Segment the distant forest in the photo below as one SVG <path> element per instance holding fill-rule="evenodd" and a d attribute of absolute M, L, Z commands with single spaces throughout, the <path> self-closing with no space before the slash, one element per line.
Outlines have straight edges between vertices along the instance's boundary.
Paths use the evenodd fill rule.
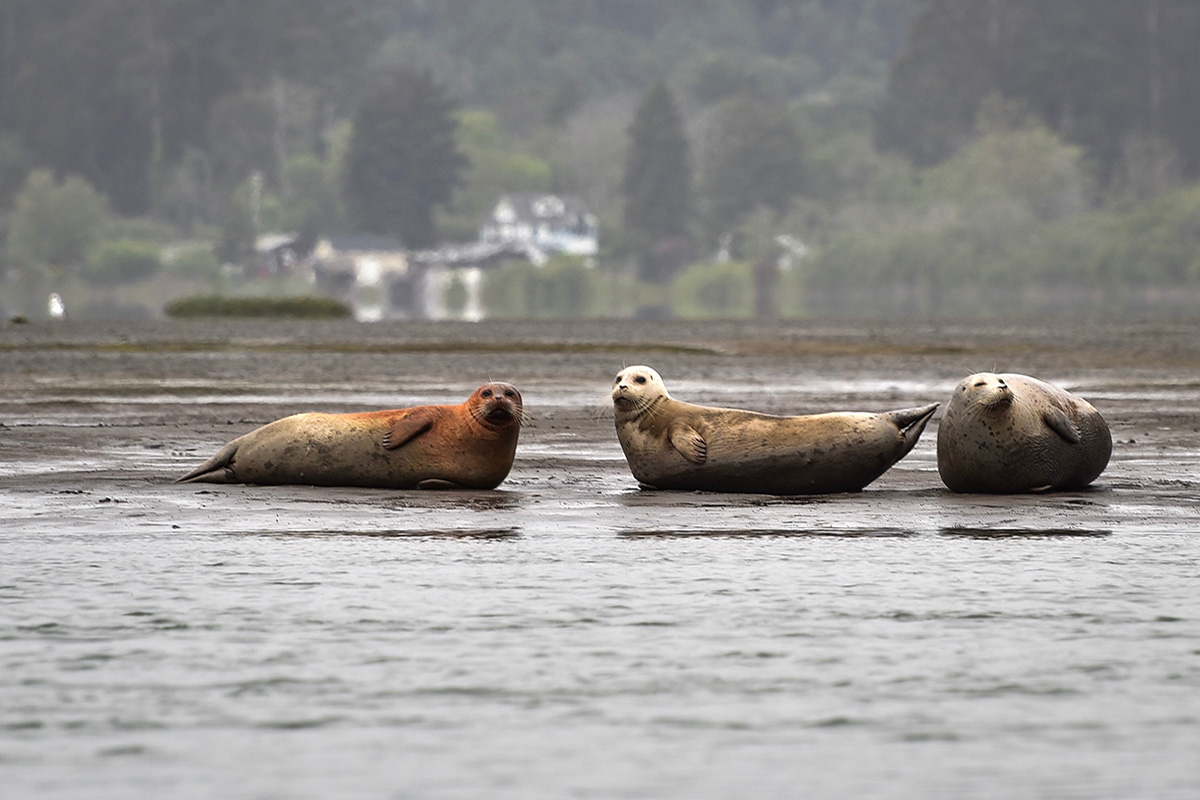
<path fill-rule="evenodd" d="M 87 178 L 125 214 L 151 212 L 157 180 L 195 150 L 209 161 L 216 179 L 242 180 L 238 171 L 248 160 L 275 176 L 280 157 L 321 147 L 326 127 L 349 115 L 366 85 L 365 73 L 391 60 L 428 66 L 462 107 L 491 109 L 512 132 L 525 137 L 610 94 L 643 92 L 661 77 L 677 82 L 701 102 L 710 102 L 753 83 L 769 93 L 796 99 L 839 79 L 880 84 L 890 57 L 902 41 L 912 0 L 847 0 L 838 2 L 635 0 L 229 0 L 6 0 L 0 11 L 0 125 L 10 149 L 23 147 L 29 162 Z M 3 199 L 12 200 L 11 176 Z"/>
<path fill-rule="evenodd" d="M 1172 0 L 487 0 L 6 0 L 0 7 L 0 281 L 9 309 L 53 284 L 135 286 L 161 272 L 184 282 L 230 288 L 219 266 L 252 257 L 256 234 L 299 229 L 309 239 L 353 231 L 391 232 L 415 243 L 470 239 L 500 193 L 543 190 L 580 196 L 601 219 L 602 251 L 594 265 L 558 264 L 551 272 L 588 285 L 566 305 L 511 306 L 510 315 L 611 314 L 623 306 L 611 293 L 633 292 L 679 316 L 830 313 L 947 315 L 1001 295 L 1024 309 L 1067 307 L 1093 312 L 1194 309 L 1200 294 L 1200 3 Z M 369 159 L 437 166 L 411 179 L 413 190 L 376 199 L 381 175 Z M 122 269 L 150 246 L 188 257 Z M 665 220 L 649 221 L 656 192 L 675 205 Z M 656 164 L 679 165 L 652 181 L 630 178 Z M 662 126 L 680 126 L 679 136 L 648 136 Z M 535 280 L 526 268 L 512 268 L 510 280 Z M 415 139 L 438 145 L 416 152 Z"/>

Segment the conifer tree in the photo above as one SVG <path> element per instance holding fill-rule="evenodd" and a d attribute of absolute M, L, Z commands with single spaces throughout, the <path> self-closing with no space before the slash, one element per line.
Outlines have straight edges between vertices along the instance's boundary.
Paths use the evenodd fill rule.
<path fill-rule="evenodd" d="M 1200 4 L 1186 0 L 1064 0 L 1052 4 L 1036 0 L 920 0 L 906 44 L 892 62 L 887 91 L 876 114 L 876 145 L 906 154 L 920 165 L 938 164 L 976 136 L 976 117 L 984 99 L 992 95 L 1022 102 L 1056 133 L 1084 147 L 1099 166 L 1102 178 L 1121 174 L 1121 161 L 1132 140 L 1159 140 L 1177 152 L 1184 177 L 1200 175 L 1200 140 L 1193 133 L 1200 122 L 1200 64 L 1195 43 L 1200 31 Z"/>
<path fill-rule="evenodd" d="M 449 203 L 453 190 L 462 184 L 467 159 L 458 149 L 453 105 L 428 70 L 419 71 L 401 67 L 386 74 L 363 97 L 357 109 L 346 164 L 346 199 L 353 221 L 364 231 L 397 235 L 409 247 L 426 247 L 436 242 L 433 208 Z"/>
<path fill-rule="evenodd" d="M 629 144 L 622 187 L 624 199 L 624 222 L 626 231 L 643 264 L 643 276 L 655 280 L 666 280 L 671 270 L 669 265 L 654 263 L 653 251 L 679 249 L 678 241 L 686 238 L 689 219 L 693 212 L 693 186 L 689 147 L 682 120 L 672 95 L 665 83 L 659 82 L 648 91 L 641 101 L 629 130 Z"/>
<path fill-rule="evenodd" d="M 738 227 L 757 206 L 764 206 L 782 216 L 803 186 L 802 143 L 796 123 L 787 107 L 751 91 L 734 96 L 722 104 L 702 165 L 701 183 L 708 223 L 714 234 L 727 233 Z"/>

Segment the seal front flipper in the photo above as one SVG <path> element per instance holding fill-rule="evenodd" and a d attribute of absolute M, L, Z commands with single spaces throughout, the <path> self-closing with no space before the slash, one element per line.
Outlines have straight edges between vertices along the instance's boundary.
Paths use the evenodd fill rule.
<path fill-rule="evenodd" d="M 397 449 L 412 440 L 431 429 L 433 424 L 433 417 L 423 410 L 415 410 L 399 416 L 392 422 L 382 441 L 382 446 L 386 449 Z"/>
<path fill-rule="evenodd" d="M 1042 416 L 1047 426 L 1066 441 L 1072 444 L 1078 444 L 1081 440 L 1081 436 L 1077 427 L 1066 415 L 1062 410 L 1056 407 L 1048 407 L 1043 412 Z"/>
<path fill-rule="evenodd" d="M 696 464 L 705 464 L 707 457 L 707 444 L 702 435 L 691 426 L 682 422 L 676 422 L 671 424 L 668 430 L 668 439 L 676 450 L 687 460 Z"/>

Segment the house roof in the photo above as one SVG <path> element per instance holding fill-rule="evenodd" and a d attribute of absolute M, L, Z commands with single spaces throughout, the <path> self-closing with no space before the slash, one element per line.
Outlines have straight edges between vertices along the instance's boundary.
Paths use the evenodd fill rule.
<path fill-rule="evenodd" d="M 591 215 L 586 205 L 579 197 L 542 193 L 513 193 L 502 196 L 495 207 L 492 216 L 495 221 L 505 223 L 532 223 L 576 218 Z"/>
<path fill-rule="evenodd" d="M 446 244 L 436 249 L 419 251 L 410 254 L 410 262 L 417 265 L 472 266 L 492 266 L 511 259 L 521 259 L 533 261 L 545 260 L 544 255 L 540 253 L 530 244 L 514 242 L 474 242 L 463 244 Z"/>
<path fill-rule="evenodd" d="M 349 235 L 333 236 L 328 239 L 330 246 L 334 252 L 344 253 L 353 252 L 393 252 L 406 250 L 403 244 L 397 237 L 388 235 L 368 234 L 347 234 Z"/>
<path fill-rule="evenodd" d="M 288 233 L 275 233 L 259 235 L 256 239 L 255 247 L 257 253 L 269 253 L 286 247 L 293 248 L 297 245 L 298 235 L 295 233 L 286 232 Z"/>

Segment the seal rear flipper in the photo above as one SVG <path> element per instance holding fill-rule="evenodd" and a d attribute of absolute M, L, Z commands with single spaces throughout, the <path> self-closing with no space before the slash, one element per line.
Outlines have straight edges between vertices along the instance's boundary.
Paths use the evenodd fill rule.
<path fill-rule="evenodd" d="M 696 464 L 704 464 L 707 459 L 707 444 L 702 435 L 691 426 L 685 423 L 678 422 L 671 424 L 668 430 L 668 439 L 676 450 L 687 460 Z"/>
<path fill-rule="evenodd" d="M 396 449 L 411 441 L 431 429 L 434 420 L 427 412 L 413 410 L 404 413 L 392 421 L 388 431 L 383 435 L 382 446 L 386 449 Z"/>
<path fill-rule="evenodd" d="M 936 403 L 927 406 L 893 411 L 884 414 L 888 419 L 907 435 L 911 432 L 918 437 L 940 404 Z"/>
<path fill-rule="evenodd" d="M 1070 420 L 1062 410 L 1056 407 L 1049 407 L 1043 411 L 1042 417 L 1048 427 L 1066 441 L 1072 444 L 1080 444 L 1081 436 L 1078 427 Z"/>
<path fill-rule="evenodd" d="M 235 439 L 221 448 L 216 454 L 192 471 L 174 481 L 178 483 L 193 481 L 218 482 L 236 482 L 236 477 L 233 473 L 231 466 L 238 449 L 239 441 Z"/>
<path fill-rule="evenodd" d="M 923 407 L 900 410 L 889 412 L 884 416 L 897 426 L 904 442 L 903 454 L 907 454 L 915 445 L 940 404 L 936 403 Z"/>

